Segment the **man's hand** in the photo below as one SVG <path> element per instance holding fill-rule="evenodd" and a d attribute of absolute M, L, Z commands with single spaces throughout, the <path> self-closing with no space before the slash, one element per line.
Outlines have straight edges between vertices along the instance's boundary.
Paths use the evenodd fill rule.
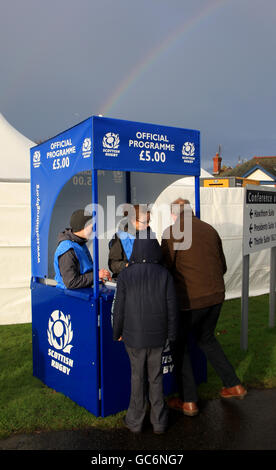
<path fill-rule="evenodd" d="M 123 337 L 121 335 L 118 339 L 118 341 L 122 341 L 123 339 Z"/>
<path fill-rule="evenodd" d="M 99 279 L 103 280 L 107 280 L 106 279 L 110 281 L 112 280 L 111 276 L 108 270 L 104 269 L 100 269 L 102 270 L 99 270 Z"/>

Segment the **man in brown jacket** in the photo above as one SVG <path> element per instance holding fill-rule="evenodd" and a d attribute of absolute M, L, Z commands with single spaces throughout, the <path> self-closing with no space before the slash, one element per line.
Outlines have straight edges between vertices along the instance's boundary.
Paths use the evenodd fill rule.
<path fill-rule="evenodd" d="M 241 384 L 232 366 L 229 362 L 215 337 L 214 332 L 225 296 L 225 287 L 223 277 L 227 269 L 221 240 L 216 230 L 210 225 L 197 218 L 192 212 L 189 201 L 178 198 L 172 205 L 172 217 L 175 223 L 166 229 L 163 234 L 161 246 L 166 267 L 170 270 L 174 278 L 177 296 L 179 301 L 180 315 L 179 333 L 175 348 L 172 352 L 175 364 L 179 398 L 171 398 L 168 403 L 170 407 L 177 409 L 190 416 L 196 415 L 198 411 L 197 402 L 197 389 L 193 374 L 187 345 L 188 335 L 192 332 L 197 344 L 201 348 L 221 379 L 224 386 L 219 394 L 224 398 L 243 398 L 247 392 Z"/>

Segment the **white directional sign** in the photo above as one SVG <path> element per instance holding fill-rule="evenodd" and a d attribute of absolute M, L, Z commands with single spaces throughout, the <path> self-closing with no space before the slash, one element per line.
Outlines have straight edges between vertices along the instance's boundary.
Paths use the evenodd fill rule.
<path fill-rule="evenodd" d="M 244 213 L 243 226 L 243 255 L 247 255 L 267 248 L 271 248 L 276 246 L 276 188 L 263 188 L 257 189 L 257 187 L 249 185 L 245 187 Z"/>
<path fill-rule="evenodd" d="M 242 292 L 241 333 L 241 348 L 246 350 L 248 346 L 248 308 L 249 286 L 249 262 L 250 254 L 269 248 L 271 253 L 270 260 L 270 284 L 269 307 L 269 326 L 274 328 L 275 322 L 276 292 L 275 293 L 276 273 L 276 188 L 268 188 L 247 185 L 244 189 L 245 193 L 243 220 L 243 263 L 242 286 Z"/>

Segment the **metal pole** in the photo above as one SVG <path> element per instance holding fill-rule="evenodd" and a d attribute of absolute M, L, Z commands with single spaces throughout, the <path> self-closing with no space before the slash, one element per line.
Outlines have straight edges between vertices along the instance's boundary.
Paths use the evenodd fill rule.
<path fill-rule="evenodd" d="M 98 276 L 99 268 L 99 261 L 98 242 L 98 238 L 97 234 L 98 228 L 98 216 L 97 212 L 98 196 L 98 185 L 97 170 L 93 169 L 92 172 L 92 212 L 94 220 L 93 234 L 93 286 L 94 296 L 96 300 L 99 295 L 99 274 Z"/>
<path fill-rule="evenodd" d="M 200 180 L 199 176 L 195 176 L 195 213 L 196 217 L 200 218 Z"/>
<path fill-rule="evenodd" d="M 249 286 L 249 254 L 243 256 L 242 275 L 242 296 L 241 301 L 242 305 L 241 312 L 241 328 L 240 345 L 242 350 L 247 350 L 248 346 L 248 308 Z"/>
<path fill-rule="evenodd" d="M 126 202 L 130 204 L 131 202 L 131 175 L 129 171 L 127 171 L 126 174 Z"/>
<path fill-rule="evenodd" d="M 276 298 L 275 291 L 276 269 L 276 247 L 272 247 L 271 249 L 270 258 L 270 285 L 269 306 L 269 327 L 272 328 L 275 326 L 275 312 Z"/>

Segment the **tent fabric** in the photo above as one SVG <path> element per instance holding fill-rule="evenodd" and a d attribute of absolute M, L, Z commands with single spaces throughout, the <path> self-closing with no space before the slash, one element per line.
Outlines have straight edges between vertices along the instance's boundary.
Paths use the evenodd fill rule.
<path fill-rule="evenodd" d="M 241 297 L 242 281 L 242 253 L 244 188 L 200 188 L 201 214 L 201 219 L 212 225 L 218 232 L 221 238 L 228 268 L 224 278 L 226 287 L 226 299 L 236 298 Z M 153 210 L 153 228 L 156 232 L 160 242 L 162 236 L 163 230 L 172 223 L 170 215 L 160 208 L 164 205 L 169 204 L 179 197 L 189 200 L 193 208 L 195 207 L 194 194 L 193 186 L 185 185 L 182 179 L 177 181 L 165 189 L 156 201 Z M 269 292 L 270 286 L 270 250 L 266 249 L 254 254 L 250 255 L 249 292 L 250 297 L 264 294 Z"/>
<path fill-rule="evenodd" d="M 36 144 L 30 140 L 19 132 L 12 126 L 8 122 L 0 112 L 0 138 L 1 144 L 0 159 L 1 163 L 0 180 L 7 180 L 12 182 L 20 180 L 30 180 L 30 166 L 29 149 Z"/>
<path fill-rule="evenodd" d="M 23 323 L 31 321 L 30 282 L 31 274 L 30 239 L 30 219 L 31 215 L 30 206 L 30 187 L 29 183 L 14 183 L 0 182 L 0 214 L 1 218 L 0 237 L 0 254 L 1 260 L 0 283 L 0 324 Z"/>
<path fill-rule="evenodd" d="M 0 178 L 0 254 L 1 260 L 0 283 L 0 324 L 26 323 L 31 321 L 31 298 L 30 287 L 31 269 L 30 226 L 31 215 L 30 204 L 30 154 L 29 149 L 35 144 L 17 131 L 6 120 L 0 113 L 0 132 L 1 142 L 0 159 L 1 163 Z"/>

